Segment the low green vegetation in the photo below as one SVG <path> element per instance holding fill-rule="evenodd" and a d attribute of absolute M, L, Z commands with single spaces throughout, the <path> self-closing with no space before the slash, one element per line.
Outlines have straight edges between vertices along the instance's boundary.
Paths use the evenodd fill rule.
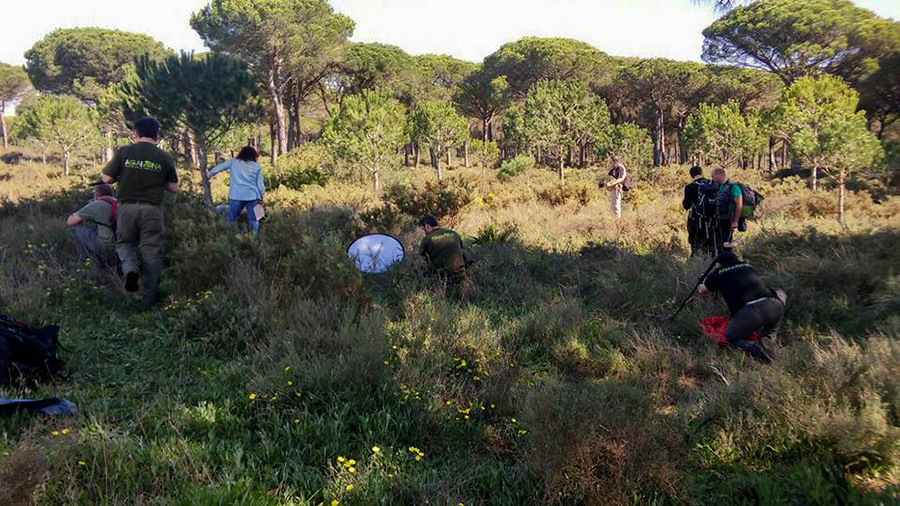
<path fill-rule="evenodd" d="M 90 170 L 59 179 L 56 169 L 27 164 L 0 167 L 6 201 L 0 215 L 0 305 L 18 318 L 62 325 L 63 354 L 72 375 L 65 381 L 32 389 L 3 391 L 4 396 L 66 396 L 81 412 L 68 420 L 18 416 L 0 421 L 0 495 L 48 504 L 507 504 L 886 504 L 897 500 L 900 457 L 898 245 L 899 198 L 849 190 L 843 226 L 836 221 L 837 189 L 827 183 L 815 194 L 797 177 L 765 180 L 754 170 L 735 175 L 767 195 L 759 220 L 753 222 L 739 249 L 772 284 L 787 289 L 792 303 L 777 340 L 778 360 L 769 367 L 706 341 L 696 327 L 700 316 L 725 313 L 715 300 L 694 304 L 673 323 L 666 320 L 676 302 L 686 295 L 707 260 L 687 258 L 679 191 L 687 167 L 664 167 L 655 183 L 641 182 L 628 195 L 623 223 L 613 223 L 595 181 L 604 168 L 573 170 L 562 187 L 554 170 L 530 167 L 502 182 L 478 168 L 454 168 L 441 184 L 430 169 L 387 171 L 384 201 L 372 204 L 369 183 L 330 181 L 275 189 L 270 196 L 270 216 L 258 243 L 207 212 L 198 189 L 168 201 L 167 303 L 150 313 L 115 288 L 99 284 L 77 259 L 63 219 L 85 199 Z M 419 238 L 416 215 L 433 208 L 465 237 L 477 261 L 471 269 L 475 290 L 467 301 L 450 299 L 420 276 L 422 266 L 414 254 L 387 275 L 362 276 L 345 256 L 346 245 L 369 229 L 393 233 L 413 252 Z M 217 202 L 225 196 L 226 186 L 217 180 L 212 187 Z"/>

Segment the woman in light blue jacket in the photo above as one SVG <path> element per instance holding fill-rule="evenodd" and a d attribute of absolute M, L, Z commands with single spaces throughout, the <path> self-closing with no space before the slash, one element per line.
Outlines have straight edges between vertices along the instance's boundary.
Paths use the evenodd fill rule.
<path fill-rule="evenodd" d="M 255 206 L 263 201 L 265 192 L 262 169 L 257 162 L 259 154 L 253 147 L 245 146 L 239 153 L 237 158 L 223 162 L 212 169 L 209 174 L 211 177 L 223 171 L 230 171 L 229 197 L 230 203 L 227 217 L 228 223 L 234 223 L 241 212 L 245 207 L 249 228 L 255 233 L 259 230 L 259 225 L 254 212 Z"/>

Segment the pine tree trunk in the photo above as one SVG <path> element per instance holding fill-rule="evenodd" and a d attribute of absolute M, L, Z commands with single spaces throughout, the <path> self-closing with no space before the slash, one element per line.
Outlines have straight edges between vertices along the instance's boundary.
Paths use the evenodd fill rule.
<path fill-rule="evenodd" d="M 490 143 L 494 141 L 493 131 L 493 127 L 492 118 L 488 120 L 488 130 L 487 139 Z"/>
<path fill-rule="evenodd" d="M 442 181 L 442 169 L 440 160 L 440 156 L 432 150 L 432 157 L 433 165 L 437 172 L 438 181 Z"/>
<path fill-rule="evenodd" d="M 64 176 L 67 177 L 69 176 L 69 151 L 68 147 L 63 147 L 63 156 L 64 172 Z"/>
<path fill-rule="evenodd" d="M 208 209 L 213 209 L 210 179 L 208 171 L 207 147 L 201 138 L 196 144 L 199 160 L 199 164 L 198 164 L 201 175 L 201 181 L 203 192 L 204 202 Z"/>
<path fill-rule="evenodd" d="M 452 168 L 452 161 L 451 154 L 451 150 L 449 147 L 447 150 L 447 164 L 448 170 Z"/>
<path fill-rule="evenodd" d="M 563 184 L 564 182 L 564 159 L 563 154 L 561 149 L 559 154 L 558 167 L 558 172 L 560 183 Z"/>
<path fill-rule="evenodd" d="M 2 135 L 3 149 L 5 150 L 9 149 L 9 145 L 7 124 L 5 118 L 5 103 L 0 102 L 0 132 Z"/>
<path fill-rule="evenodd" d="M 776 163 L 776 160 L 774 151 L 775 139 L 770 136 L 768 148 L 768 168 L 770 175 L 774 170 L 778 170 Z"/>
<path fill-rule="evenodd" d="M 277 142 L 277 146 L 273 144 L 273 151 L 277 149 L 279 154 L 283 154 L 287 152 L 287 143 L 285 115 L 285 109 L 283 97 L 283 91 L 281 87 L 280 69 L 277 61 L 273 61 L 268 72 L 267 81 L 267 85 L 269 93 L 269 97 L 272 103 L 275 117 L 275 122 Z M 274 60 L 277 58 L 274 54 L 269 56 Z"/>
<path fill-rule="evenodd" d="M 661 104 L 657 104 L 656 109 L 656 115 L 653 136 L 654 149 L 653 150 L 653 161 L 655 166 L 666 165 L 666 145 L 665 138 L 664 115 Z"/>
<path fill-rule="evenodd" d="M 277 139 L 276 130 L 274 126 L 274 123 L 270 121 L 270 145 L 271 143 L 270 152 L 270 157 L 271 163 L 273 167 L 277 164 L 278 158 Z"/>
<path fill-rule="evenodd" d="M 415 169 L 418 169 L 420 164 L 421 158 L 420 147 L 418 142 L 414 142 L 414 165 Z"/>
<path fill-rule="evenodd" d="M 781 153 L 781 166 L 782 168 L 786 168 L 788 167 L 787 160 L 787 144 L 788 146 L 787 140 L 782 140 Z"/>
<path fill-rule="evenodd" d="M 464 144 L 464 164 L 465 168 L 470 168 L 469 146 L 469 139 L 467 138 Z"/>
<path fill-rule="evenodd" d="M 407 143 L 404 147 L 404 166 L 409 168 L 410 164 L 410 143 Z"/>
<path fill-rule="evenodd" d="M 844 222 L 845 200 L 845 178 L 844 171 L 840 171 L 839 176 L 839 202 L 838 206 L 839 216 L 839 222 L 843 224 Z"/>
<path fill-rule="evenodd" d="M 108 131 L 106 133 L 106 147 L 104 153 L 104 162 L 107 162 L 113 158 L 114 154 L 113 140 L 112 136 L 112 132 Z"/>
<path fill-rule="evenodd" d="M 816 192 L 818 188 L 818 167 L 814 166 L 811 172 L 810 179 L 810 187 L 813 192 Z"/>
<path fill-rule="evenodd" d="M 378 200 L 380 196 L 380 187 L 379 170 L 375 169 L 377 170 L 372 171 L 373 177 L 374 196 L 375 200 Z"/>
<path fill-rule="evenodd" d="M 485 143 L 488 141 L 488 130 L 489 120 L 487 117 L 483 117 L 485 118 L 482 118 L 482 142 Z"/>
<path fill-rule="evenodd" d="M 586 166 L 586 145 L 582 144 L 580 147 L 579 160 L 579 164 L 580 168 L 585 168 Z"/>

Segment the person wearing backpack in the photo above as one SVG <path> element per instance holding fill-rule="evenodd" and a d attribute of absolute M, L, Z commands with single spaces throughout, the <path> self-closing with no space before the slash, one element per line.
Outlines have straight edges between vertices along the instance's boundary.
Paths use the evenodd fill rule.
<path fill-rule="evenodd" d="M 625 167 L 620 161 L 619 156 L 611 156 L 611 168 L 607 175 L 607 181 L 604 186 L 610 190 L 610 209 L 618 221 L 621 219 L 622 209 L 622 199 L 625 191 L 629 190 L 632 185 L 632 181 Z"/>
<path fill-rule="evenodd" d="M 701 166 L 693 166 L 690 170 L 691 182 L 684 187 L 684 195 L 682 203 L 683 209 L 689 211 L 687 222 L 688 241 L 691 247 L 691 255 L 695 256 L 699 254 L 714 254 L 715 250 L 714 234 L 714 228 L 718 226 L 716 219 L 716 201 L 718 190 L 715 184 L 710 180 L 703 177 Z"/>
<path fill-rule="evenodd" d="M 66 223 L 71 228 L 77 252 L 82 259 L 90 260 L 94 268 L 101 270 L 114 270 L 119 263 L 115 253 L 116 237 L 115 233 L 117 202 L 113 195 L 113 191 L 110 185 L 99 182 L 93 184 L 93 199 L 79 210 L 69 216 Z"/>
<path fill-rule="evenodd" d="M 729 180 L 725 168 L 719 167 L 712 170 L 713 181 L 718 185 L 718 197 L 717 202 L 718 214 L 718 227 L 716 241 L 716 252 L 721 252 L 734 241 L 734 232 L 738 229 L 744 206 L 742 189 L 740 185 Z"/>

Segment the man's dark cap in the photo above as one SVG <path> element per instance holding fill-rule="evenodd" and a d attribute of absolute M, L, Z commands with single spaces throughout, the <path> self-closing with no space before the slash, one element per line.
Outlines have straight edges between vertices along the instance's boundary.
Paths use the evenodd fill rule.
<path fill-rule="evenodd" d="M 438 227 L 438 222 L 435 217 L 430 215 L 426 215 L 419 219 L 419 225 L 422 226 L 428 225 L 434 227 Z"/>
<path fill-rule="evenodd" d="M 729 266 L 734 265 L 740 263 L 740 259 L 738 257 L 734 252 L 730 250 L 726 250 L 719 254 L 716 258 L 716 263 L 725 266 Z"/>

